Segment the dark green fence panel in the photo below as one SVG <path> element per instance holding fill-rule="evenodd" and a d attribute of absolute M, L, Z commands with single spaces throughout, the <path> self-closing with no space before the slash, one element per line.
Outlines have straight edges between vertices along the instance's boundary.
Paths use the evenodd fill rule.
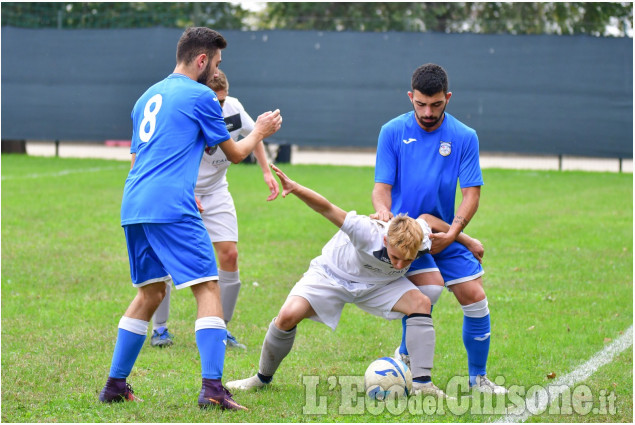
<path fill-rule="evenodd" d="M 633 40 L 629 38 L 599 38 L 584 36 L 526 36 L 420 33 L 378 33 L 295 31 L 222 31 L 228 41 L 221 66 L 230 79 L 230 94 L 239 97 L 254 118 L 266 109 L 281 108 L 284 119 L 283 128 L 270 141 L 308 146 L 374 147 L 381 124 L 411 108 L 407 97 L 412 71 L 424 62 L 437 62 L 448 70 L 453 96 L 447 110 L 478 131 L 482 151 L 539 154 L 557 154 L 624 158 L 633 156 Z M 183 30 L 162 28 L 102 30 L 37 30 L 2 27 L 2 139 L 86 140 L 130 139 L 130 113 L 135 100 L 149 86 L 174 70 L 176 42 Z"/>

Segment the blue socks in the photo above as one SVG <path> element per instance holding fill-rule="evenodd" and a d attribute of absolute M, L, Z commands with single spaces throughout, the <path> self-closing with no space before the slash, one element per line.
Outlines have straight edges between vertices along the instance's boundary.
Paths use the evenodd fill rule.
<path fill-rule="evenodd" d="M 408 317 L 409 316 L 405 315 L 402 318 L 402 335 L 401 344 L 399 348 L 399 353 L 406 355 L 408 355 L 408 351 L 406 347 L 406 321 Z"/>
<path fill-rule="evenodd" d="M 113 354 L 109 376 L 112 378 L 124 379 L 128 377 L 145 341 L 148 327 L 148 322 L 137 319 L 132 319 L 124 316 L 120 319 L 117 339 Z"/>
<path fill-rule="evenodd" d="M 486 367 L 490 344 L 490 334 L 491 330 L 490 317 L 488 313 L 486 316 L 478 318 L 464 316 L 463 329 L 463 341 L 467 352 L 468 360 L 468 369 L 470 380 L 470 385 L 475 385 L 477 375 L 486 376 Z"/>
<path fill-rule="evenodd" d="M 218 380 L 222 378 L 223 372 L 226 347 L 227 332 L 225 324 L 223 319 L 218 317 L 204 317 L 196 320 L 196 341 L 201 360 L 202 373 L 202 377 L 206 379 L 213 379 Z"/>
<path fill-rule="evenodd" d="M 208 379 L 221 379 L 223 372 L 227 332 L 223 319 L 216 317 L 204 317 L 196 321 L 196 340 L 201 359 L 202 371 L 202 377 Z M 128 377 L 145 341 L 148 328 L 148 322 L 137 319 L 133 319 L 123 316 L 119 323 L 118 335 L 113 354 L 109 378 L 124 379 Z"/>

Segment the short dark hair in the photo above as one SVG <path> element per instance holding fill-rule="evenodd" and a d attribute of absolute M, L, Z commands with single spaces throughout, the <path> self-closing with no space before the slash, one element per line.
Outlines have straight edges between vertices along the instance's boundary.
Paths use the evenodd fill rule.
<path fill-rule="evenodd" d="M 191 63 L 197 56 L 204 53 L 208 55 L 210 59 L 215 55 L 218 49 L 223 49 L 227 46 L 227 42 L 221 34 L 216 31 L 206 27 L 191 27 L 186 29 L 180 38 L 177 45 L 176 59 L 178 64 L 182 63 L 187 64 Z"/>
<path fill-rule="evenodd" d="M 218 69 L 218 76 L 214 78 L 214 75 L 211 75 L 207 85 L 215 92 L 224 90 L 228 90 L 229 84 L 225 74 L 222 70 Z"/>
<path fill-rule="evenodd" d="M 446 72 L 440 65 L 429 63 L 419 66 L 414 72 L 412 78 L 412 91 L 417 90 L 427 96 L 431 96 L 443 91 L 444 95 L 448 93 L 448 77 Z"/>

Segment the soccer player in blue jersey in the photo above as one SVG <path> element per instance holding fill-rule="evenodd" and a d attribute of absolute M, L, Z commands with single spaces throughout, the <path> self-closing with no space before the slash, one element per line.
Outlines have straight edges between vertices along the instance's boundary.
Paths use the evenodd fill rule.
<path fill-rule="evenodd" d="M 231 163 L 221 149 L 206 148 L 200 164 L 197 183 L 195 189 L 195 195 L 200 202 L 199 211 L 208 232 L 217 256 L 220 292 L 225 324 L 229 326 L 236 306 L 241 284 L 238 266 L 238 226 L 236 210 L 226 176 Z M 229 83 L 225 74 L 219 69 L 217 74 L 206 83 L 215 93 L 222 107 L 224 119 L 230 135 L 234 140 L 247 136 L 254 128 L 254 122 L 238 99 L 228 95 Z M 153 316 L 153 332 L 150 345 L 160 347 L 172 345 L 172 336 L 167 327 L 170 305 L 170 282 L 167 286 L 166 295 Z M 264 179 L 270 194 L 266 201 L 272 201 L 278 196 L 279 190 L 278 184 L 269 167 L 264 142 L 259 142 L 253 152 L 262 170 Z M 239 342 L 227 328 L 227 348 L 247 349 L 245 345 Z"/>
<path fill-rule="evenodd" d="M 278 110 L 260 115 L 250 135 L 238 142 L 232 140 L 225 126 L 220 105 L 214 92 L 205 85 L 210 75 L 217 72 L 221 59 L 221 51 L 228 44 L 221 34 L 208 28 L 196 27 L 185 30 L 178 42 L 174 72 L 148 89 L 137 101 L 132 112 L 133 131 L 131 144 L 132 166 L 125 183 L 121 211 L 121 220 L 127 243 L 133 286 L 137 288 L 137 294 L 119 322 L 117 338 L 108 379 L 98 398 L 105 403 L 139 400 L 126 381 L 143 345 L 152 315 L 165 295 L 167 281 L 172 280 L 177 289 L 190 287 L 197 301 L 197 318 L 195 322 L 195 334 L 202 367 L 202 388 L 197 402 L 201 408 L 212 406 L 224 409 L 247 410 L 232 399 L 232 395 L 223 387 L 221 380 L 224 366 L 226 330 L 219 294 L 218 275 L 212 244 L 197 207 L 194 191 L 199 166 L 205 146 L 219 146 L 233 163 L 243 160 L 261 140 L 280 129 L 282 119 Z"/>
<path fill-rule="evenodd" d="M 446 231 L 431 235 L 432 245 L 431 252 L 413 262 L 407 276 L 434 305 L 446 286 L 453 294 L 464 311 L 463 340 L 467 352 L 470 386 L 480 391 L 494 393 L 505 393 L 506 389 L 491 382 L 486 375 L 486 366 L 490 343 L 490 318 L 487 300 L 481 277 L 484 272 L 479 260 L 463 245 L 455 241 L 477 211 L 483 181 L 480 166 L 477 133 L 445 111 L 452 94 L 448 89 L 448 79 L 445 70 L 436 64 L 425 64 L 416 69 L 412 77 L 412 90 L 408 94 L 414 110 L 394 118 L 382 127 L 378 140 L 375 177 L 372 199 L 376 213 L 372 216 L 385 221 L 402 212 L 416 217 L 425 213 L 436 217 L 451 225 Z M 406 318 L 404 318 L 402 343 L 396 354 L 406 360 L 408 354 L 405 346 Z M 462 202 L 454 213 L 457 181 L 461 184 Z M 431 376 L 417 376 L 414 381 L 431 383 Z M 430 394 L 443 392 L 431 384 Z"/>

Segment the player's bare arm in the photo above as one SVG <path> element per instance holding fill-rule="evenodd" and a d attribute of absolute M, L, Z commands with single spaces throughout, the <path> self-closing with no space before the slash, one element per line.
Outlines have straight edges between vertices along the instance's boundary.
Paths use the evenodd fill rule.
<path fill-rule="evenodd" d="M 262 142 L 262 140 L 272 135 L 280 129 L 282 121 L 282 117 L 278 109 L 273 112 L 269 111 L 262 114 L 257 118 L 253 131 L 246 137 L 237 142 L 230 138 L 218 145 L 222 150 L 230 161 L 235 164 L 239 163 L 251 153 L 258 143 Z"/>
<path fill-rule="evenodd" d="M 277 198 L 279 194 L 279 187 L 277 182 L 270 169 L 265 150 L 264 143 L 265 142 L 261 142 L 257 144 L 253 152 L 256 159 L 263 173 L 264 180 L 268 187 L 270 191 L 270 195 L 268 196 L 267 201 L 271 201 Z"/>
<path fill-rule="evenodd" d="M 456 241 L 467 247 L 477 260 L 481 263 L 484 255 L 484 247 L 480 241 L 467 235 L 466 233 L 462 232 L 457 236 Z M 418 217 L 426 221 L 434 233 L 430 235 L 430 239 L 432 240 L 443 233 L 445 233 L 450 229 L 450 225 L 437 217 L 429 214 L 423 214 Z M 434 254 L 437 252 L 431 252 Z"/>
<path fill-rule="evenodd" d="M 375 209 L 376 213 L 370 215 L 371 218 L 387 222 L 389 220 L 394 216 L 391 211 L 392 199 L 392 185 L 381 183 L 375 183 L 372 193 L 372 202 Z"/>
<path fill-rule="evenodd" d="M 131 156 L 131 166 L 130 168 L 132 169 L 134 165 L 136 158 L 136 153 L 132 153 Z"/>
<path fill-rule="evenodd" d="M 436 253 L 441 251 L 454 242 L 475 214 L 478 208 L 480 197 L 480 186 L 461 188 L 462 194 L 462 201 L 458 208 L 453 221 L 447 232 L 439 234 L 432 239 L 432 247 L 431 252 Z"/>
<path fill-rule="evenodd" d="M 324 197 L 316 192 L 292 180 L 276 166 L 271 163 L 271 167 L 281 181 L 283 192 L 282 194 L 283 198 L 292 193 L 314 210 L 321 214 L 339 228 L 343 225 L 347 213 L 345 211 L 333 204 Z"/>

